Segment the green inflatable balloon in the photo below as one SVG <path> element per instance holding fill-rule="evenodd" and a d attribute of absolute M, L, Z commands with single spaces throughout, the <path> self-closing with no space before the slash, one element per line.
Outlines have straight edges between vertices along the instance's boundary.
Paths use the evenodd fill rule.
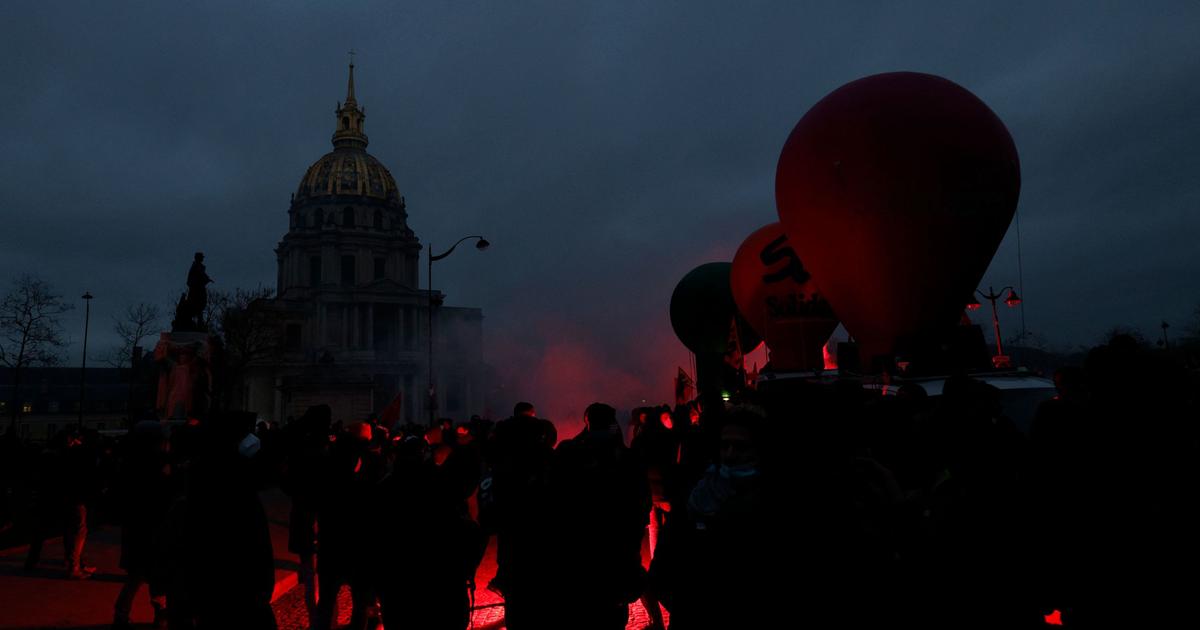
<path fill-rule="evenodd" d="M 761 339 L 738 313 L 730 286 L 731 263 L 723 262 L 701 264 L 685 275 L 674 289 L 670 304 L 670 318 L 673 329 L 680 341 L 693 352 L 699 354 L 725 354 L 729 349 L 731 321 L 737 320 L 738 337 L 743 353 L 749 353 L 761 343 Z"/>

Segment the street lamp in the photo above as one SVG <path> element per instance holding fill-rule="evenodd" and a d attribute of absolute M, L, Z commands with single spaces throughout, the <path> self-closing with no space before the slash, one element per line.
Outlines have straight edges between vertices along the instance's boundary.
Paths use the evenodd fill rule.
<path fill-rule="evenodd" d="M 90 302 L 94 297 L 87 291 L 81 298 L 85 300 L 85 332 L 81 364 L 79 404 L 78 423 L 79 427 L 83 428 L 83 420 L 85 395 L 86 356 L 90 318 Z"/>
<path fill-rule="evenodd" d="M 1010 292 L 1003 302 L 1011 308 L 1020 304 L 1021 300 L 1011 286 L 1003 288 L 1000 293 L 996 293 L 991 286 L 987 294 L 977 290 L 977 294 L 991 303 L 992 311 L 992 317 L 996 347 L 996 354 L 993 358 L 993 365 L 998 368 L 1008 366 L 1010 362 L 1003 350 L 996 303 L 1006 290 Z M 971 301 L 965 306 L 970 310 L 978 310 L 982 305 L 972 296 Z"/>
<path fill-rule="evenodd" d="M 481 251 L 487 249 L 490 245 L 489 241 L 478 235 L 462 237 L 443 253 L 437 255 L 433 254 L 432 243 L 429 243 L 428 278 L 427 286 L 429 294 L 428 299 L 428 397 L 427 402 L 430 428 L 436 424 L 436 394 L 434 378 L 434 330 L 433 326 L 435 298 L 432 283 L 432 271 L 433 263 L 443 259 L 452 254 L 458 245 L 469 239 L 477 239 L 476 249 Z"/>

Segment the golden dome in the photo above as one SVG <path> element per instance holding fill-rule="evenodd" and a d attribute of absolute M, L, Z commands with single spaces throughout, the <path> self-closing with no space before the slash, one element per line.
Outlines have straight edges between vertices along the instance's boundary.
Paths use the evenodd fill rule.
<path fill-rule="evenodd" d="M 323 156 L 308 169 L 301 181 L 295 197 L 296 201 L 333 196 L 358 196 L 399 203 L 400 197 L 396 183 L 385 166 L 364 150 L 338 149 Z"/>
<path fill-rule="evenodd" d="M 386 168 L 365 150 L 369 140 L 363 131 L 366 110 L 359 108 L 354 91 L 354 65 L 350 64 L 346 101 L 338 104 L 336 111 L 337 123 L 332 139 L 334 151 L 326 154 L 309 167 L 301 181 L 294 198 L 296 202 L 336 196 L 354 196 L 380 200 L 400 205 L 401 199 L 395 181 Z"/>

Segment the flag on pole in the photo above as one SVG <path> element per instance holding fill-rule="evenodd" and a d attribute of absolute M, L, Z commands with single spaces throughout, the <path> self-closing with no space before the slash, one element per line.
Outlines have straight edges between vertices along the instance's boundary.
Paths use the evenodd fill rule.
<path fill-rule="evenodd" d="M 385 427 L 390 428 L 400 420 L 402 405 L 403 392 L 398 392 L 392 400 L 381 413 L 379 419 L 380 424 Z"/>
<path fill-rule="evenodd" d="M 725 356 L 725 362 L 736 371 L 740 374 L 744 373 L 744 359 L 737 324 L 737 319 L 735 315 L 731 320 L 729 332 L 727 350 Z"/>
<path fill-rule="evenodd" d="M 682 367 L 679 367 L 675 381 L 675 403 L 677 407 L 685 405 L 693 399 L 694 383 L 693 379 L 684 371 Z"/>

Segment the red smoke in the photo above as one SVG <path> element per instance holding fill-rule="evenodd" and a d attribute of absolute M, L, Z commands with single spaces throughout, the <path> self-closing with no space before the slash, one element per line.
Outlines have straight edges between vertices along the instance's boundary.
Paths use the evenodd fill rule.
<path fill-rule="evenodd" d="M 553 420 L 558 430 L 560 440 L 572 437 L 582 429 L 583 410 L 592 402 L 605 402 L 623 411 L 638 406 L 671 402 L 673 396 L 672 381 L 678 365 L 690 371 L 690 356 L 671 332 L 664 307 L 661 317 L 648 317 L 642 329 L 629 331 L 620 339 L 602 339 L 578 325 L 552 316 L 522 323 L 523 338 L 505 331 L 488 331 L 488 361 L 495 367 L 500 386 L 491 402 L 497 419 L 508 416 L 515 402 L 523 400 L 533 403 L 539 416 Z"/>
<path fill-rule="evenodd" d="M 670 268 L 639 269 L 630 279 L 633 284 L 602 298 L 596 296 L 607 292 L 597 287 L 564 287 L 555 296 L 569 305 L 565 311 L 543 311 L 490 329 L 486 327 L 500 318 L 485 321 L 485 360 L 495 369 L 496 381 L 489 396 L 490 412 L 495 420 L 507 417 L 517 401 L 533 402 L 539 416 L 554 421 L 561 439 L 572 437 L 582 428 L 582 412 L 590 402 L 604 402 L 617 408 L 623 426 L 633 407 L 674 402 L 673 380 L 680 366 L 695 377 L 690 353 L 679 341 L 670 326 L 668 304 L 675 285 L 690 269 L 704 262 L 729 261 L 745 235 L 719 235 L 695 247 L 678 252 Z M 611 314 L 599 323 L 584 323 L 580 305 L 598 299 L 607 299 Z M 635 273 L 628 269 L 607 272 L 620 278 Z M 756 355 L 760 368 L 765 362 L 765 354 Z"/>

